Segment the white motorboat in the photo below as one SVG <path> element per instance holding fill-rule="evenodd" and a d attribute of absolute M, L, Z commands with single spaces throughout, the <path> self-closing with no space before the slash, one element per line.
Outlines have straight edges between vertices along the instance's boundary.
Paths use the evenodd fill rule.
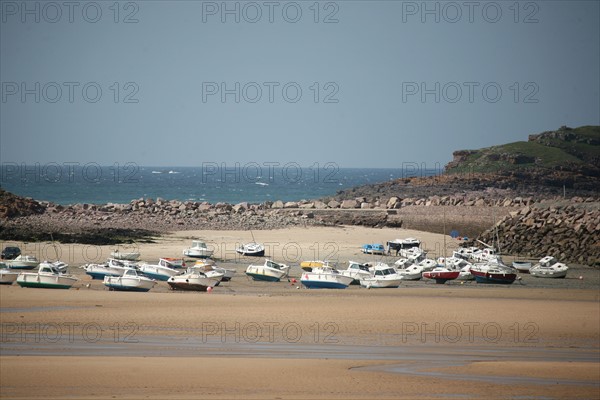
<path fill-rule="evenodd" d="M 104 280 L 104 277 L 107 276 L 118 277 L 123 275 L 128 270 L 135 270 L 138 265 L 134 262 L 110 258 L 106 263 L 100 264 L 87 264 L 82 267 L 86 272 L 86 274 L 92 277 L 92 279 Z"/>
<path fill-rule="evenodd" d="M 5 260 L 3 261 L 7 267 L 11 269 L 30 270 L 35 269 L 40 263 L 38 259 L 34 256 L 28 255 L 18 255 L 15 259 L 11 260 Z"/>
<path fill-rule="evenodd" d="M 170 277 L 181 274 L 183 271 L 171 268 L 165 265 L 151 264 L 142 264 L 137 268 L 141 273 L 150 278 L 160 281 L 167 281 Z"/>
<path fill-rule="evenodd" d="M 412 248 L 416 247 L 417 248 L 421 246 L 421 241 L 415 238 L 408 238 L 404 239 L 397 239 L 387 242 L 387 251 L 389 255 L 394 250 L 398 256 L 400 250 Z"/>
<path fill-rule="evenodd" d="M 222 275 L 221 281 L 230 281 L 236 273 L 236 269 L 230 269 L 217 266 L 212 259 L 204 259 L 202 260 L 198 260 L 192 268 L 200 270 L 201 272 L 205 272 L 205 270 L 217 271 L 215 272 Z"/>
<path fill-rule="evenodd" d="M 154 280 L 142 275 L 139 275 L 135 269 L 127 269 L 122 276 L 105 276 L 103 282 L 110 290 L 121 291 L 127 291 L 146 292 L 153 288 L 157 282 Z"/>
<path fill-rule="evenodd" d="M 260 281 L 272 281 L 277 282 L 284 278 L 288 276 L 290 267 L 284 264 L 280 264 L 272 261 L 273 260 L 266 259 L 264 265 L 249 265 L 246 271 L 246 275 L 250 276 L 253 280 Z"/>
<path fill-rule="evenodd" d="M 243 244 L 243 245 L 237 248 L 236 247 L 236 252 L 242 255 L 247 256 L 253 256 L 260 257 L 264 256 L 265 252 L 265 248 L 264 245 L 257 243 L 253 242 L 251 243 Z"/>
<path fill-rule="evenodd" d="M 410 247 L 412 248 L 402 249 L 398 252 L 400 256 L 409 260 L 413 262 L 413 263 L 417 263 L 425 259 L 425 258 L 427 254 L 424 250 L 419 247 Z"/>
<path fill-rule="evenodd" d="M 360 278 L 371 277 L 371 271 L 370 273 L 369 265 L 365 263 L 361 263 L 353 261 L 349 261 L 349 265 L 347 269 L 339 272 L 343 275 L 352 278 L 353 280 L 350 284 L 360 284 Z"/>
<path fill-rule="evenodd" d="M 409 264 L 405 267 L 396 269 L 397 274 L 401 277 L 402 280 L 420 280 L 424 271 L 423 266 L 416 264 Z"/>
<path fill-rule="evenodd" d="M 237 270 L 217 266 L 213 265 L 212 268 L 217 272 L 222 274 L 223 275 L 222 280 L 226 282 L 231 280 L 235 274 Z"/>
<path fill-rule="evenodd" d="M 119 250 L 115 250 L 111 252 L 111 257 L 115 259 L 122 260 L 135 261 L 139 259 L 140 257 L 140 253 L 138 252 L 124 252 Z"/>
<path fill-rule="evenodd" d="M 567 274 L 569 268 L 566 264 L 558 262 L 556 258 L 550 256 L 546 256 L 541 259 L 535 266 L 531 267 L 530 271 L 529 271 L 532 276 L 544 278 L 565 278 Z"/>
<path fill-rule="evenodd" d="M 183 258 L 173 258 L 165 257 L 159 259 L 158 265 L 174 269 L 181 268 L 185 267 L 185 262 Z"/>
<path fill-rule="evenodd" d="M 63 274 L 47 264 L 39 267 L 38 272 L 21 272 L 16 279 L 18 285 L 22 287 L 35 288 L 68 289 L 71 288 L 78 280 L 78 278 L 72 275 Z"/>
<path fill-rule="evenodd" d="M 62 273 L 66 273 L 67 271 L 68 266 L 69 265 L 64 262 L 60 261 L 51 262 L 47 261 L 43 261 L 39 266 L 50 266 L 51 268 L 55 268 L 58 272 Z"/>
<path fill-rule="evenodd" d="M 399 258 L 394 264 L 395 268 L 398 269 L 405 269 L 414 264 L 414 260 L 410 260 L 407 258 Z"/>
<path fill-rule="evenodd" d="M 0 268 L 0 284 L 10 285 L 11 284 L 16 280 L 19 274 L 19 272 L 6 268 Z"/>
<path fill-rule="evenodd" d="M 471 260 L 473 258 L 473 254 L 476 252 L 480 251 L 480 249 L 476 247 L 461 247 L 454 251 L 453 252 L 453 257 L 460 258 L 467 260 Z"/>
<path fill-rule="evenodd" d="M 344 289 L 350 285 L 354 279 L 354 278 L 344 275 L 337 270 L 327 266 L 313 268 L 312 272 L 304 272 L 301 277 L 300 282 L 306 287 L 310 289 L 315 288 Z"/>
<path fill-rule="evenodd" d="M 167 282 L 171 289 L 175 290 L 196 291 L 205 291 L 209 288 L 219 285 L 220 279 L 210 278 L 200 271 L 189 268 L 187 272 L 181 275 L 172 276 Z"/>
<path fill-rule="evenodd" d="M 394 268 L 384 263 L 377 263 L 373 268 L 371 276 L 363 278 L 360 281 L 361 286 L 369 288 L 396 288 L 400 285 L 402 278 L 396 271 Z"/>
<path fill-rule="evenodd" d="M 225 275 L 224 268 L 219 268 L 223 271 L 218 271 L 216 266 L 208 264 L 200 263 L 196 263 L 191 269 L 201 272 L 209 278 L 214 279 L 221 283 Z"/>
<path fill-rule="evenodd" d="M 212 256 L 214 251 L 208 248 L 205 242 L 198 240 L 192 240 L 192 246 L 188 248 L 183 251 L 183 255 L 187 257 L 198 258 L 208 258 Z"/>

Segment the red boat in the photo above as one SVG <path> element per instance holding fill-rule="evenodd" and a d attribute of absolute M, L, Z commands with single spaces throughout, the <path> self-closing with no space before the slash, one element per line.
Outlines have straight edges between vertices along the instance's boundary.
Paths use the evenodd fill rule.
<path fill-rule="evenodd" d="M 453 280 L 458 278 L 460 272 L 459 270 L 453 271 L 455 270 L 450 270 L 444 267 L 437 267 L 432 270 L 422 273 L 423 278 L 431 279 L 435 279 L 436 284 L 444 284 L 449 280 Z"/>

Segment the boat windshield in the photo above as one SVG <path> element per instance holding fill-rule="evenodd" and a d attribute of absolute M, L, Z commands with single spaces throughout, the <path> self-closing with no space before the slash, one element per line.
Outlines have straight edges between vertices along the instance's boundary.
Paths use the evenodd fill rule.
<path fill-rule="evenodd" d="M 267 267 L 273 268 L 276 269 L 280 269 L 281 267 L 282 266 L 276 263 L 271 261 L 267 261 Z"/>

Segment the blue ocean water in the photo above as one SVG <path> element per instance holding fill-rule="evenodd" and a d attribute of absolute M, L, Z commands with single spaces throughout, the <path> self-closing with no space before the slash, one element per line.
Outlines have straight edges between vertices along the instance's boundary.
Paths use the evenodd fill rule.
<path fill-rule="evenodd" d="M 267 163 L 231 164 L 204 163 L 199 167 L 146 167 L 130 163 L 121 165 L 103 166 L 96 164 L 55 163 L 28 165 L 4 162 L 0 167 L 0 186 L 6 190 L 21 196 L 63 204 L 86 203 L 94 204 L 115 203 L 127 203 L 134 199 L 160 197 L 167 200 L 196 201 L 239 203 L 244 201 L 254 203 L 279 200 L 290 201 L 319 198 L 332 195 L 340 190 L 365 184 L 377 183 L 404 177 L 431 175 L 440 172 L 436 169 L 426 170 L 415 165 L 391 169 L 340 168 L 332 163 L 307 167 L 294 163 L 283 164 Z"/>

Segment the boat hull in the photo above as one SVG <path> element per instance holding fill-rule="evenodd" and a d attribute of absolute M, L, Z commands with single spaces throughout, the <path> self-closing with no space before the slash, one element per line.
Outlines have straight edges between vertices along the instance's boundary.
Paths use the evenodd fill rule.
<path fill-rule="evenodd" d="M 423 273 L 423 277 L 428 279 L 432 279 L 436 281 L 436 284 L 444 284 L 448 281 L 457 279 L 460 273 L 460 271 L 451 271 L 449 272 L 425 272 Z"/>
<path fill-rule="evenodd" d="M 113 277 L 117 277 L 122 275 L 111 272 L 97 272 L 89 271 L 85 273 L 90 276 L 93 280 L 104 280 L 105 276 Z"/>
<path fill-rule="evenodd" d="M 279 282 L 281 279 L 281 277 L 274 276 L 261 273 L 250 272 L 246 272 L 246 275 L 252 278 L 253 280 L 258 281 Z"/>
<path fill-rule="evenodd" d="M 471 273 L 474 277 L 477 283 L 481 283 L 504 284 L 512 284 L 516 278 L 516 274 L 512 273 L 500 274 L 502 273 L 490 273 L 475 271 L 471 270 Z"/>
<path fill-rule="evenodd" d="M 399 287 L 401 283 L 401 279 L 395 279 L 393 280 L 361 280 L 360 282 L 361 286 L 368 288 L 397 288 Z"/>
<path fill-rule="evenodd" d="M 513 261 L 512 266 L 520 272 L 529 274 L 532 266 L 532 263 L 530 262 L 523 262 Z"/>
<path fill-rule="evenodd" d="M 6 285 L 10 285 L 14 282 L 15 282 L 19 274 L 15 272 L 2 270 L 1 272 L 0 270 L 0 284 Z"/>
<path fill-rule="evenodd" d="M 106 284 L 104 285 L 110 289 L 108 290 L 117 291 L 138 292 L 147 292 L 152 288 L 127 286 L 115 284 Z"/>
<path fill-rule="evenodd" d="M 309 280 L 301 280 L 301 282 L 306 288 L 311 289 L 344 289 L 348 287 L 348 285 L 340 282 L 331 281 Z"/>
<path fill-rule="evenodd" d="M 32 270 L 36 268 L 39 264 L 29 263 L 21 263 L 15 262 L 13 263 L 9 262 L 5 262 L 7 266 L 11 269 L 18 270 Z"/>
<path fill-rule="evenodd" d="M 251 252 L 239 250 L 237 250 L 238 254 L 245 256 L 260 257 L 264 256 L 265 252 L 264 248 L 263 250 L 262 250 L 255 252 Z"/>
<path fill-rule="evenodd" d="M 148 279 L 144 279 L 141 277 L 105 277 L 104 281 L 104 285 L 110 289 L 108 290 L 121 291 L 146 292 L 153 288 L 156 282 Z"/>
<path fill-rule="evenodd" d="M 59 276 L 60 277 L 52 276 L 45 276 L 34 274 L 20 274 L 16 280 L 18 285 L 22 287 L 31 288 L 61 289 L 70 289 L 77 280 L 78 279 Z"/>
<path fill-rule="evenodd" d="M 183 254 L 184 256 L 192 258 L 204 259 L 212 257 L 213 251 L 208 251 L 204 252 L 198 251 L 184 251 Z"/>
<path fill-rule="evenodd" d="M 530 271 L 530 274 L 535 277 L 540 278 L 547 278 L 562 279 L 566 277 L 567 273 L 567 271 L 561 271 L 549 273 L 546 273 L 534 271 Z"/>
<path fill-rule="evenodd" d="M 208 287 L 210 287 L 210 286 L 203 284 L 197 283 L 175 282 L 169 281 L 167 282 L 172 290 L 193 291 L 207 291 Z"/>

